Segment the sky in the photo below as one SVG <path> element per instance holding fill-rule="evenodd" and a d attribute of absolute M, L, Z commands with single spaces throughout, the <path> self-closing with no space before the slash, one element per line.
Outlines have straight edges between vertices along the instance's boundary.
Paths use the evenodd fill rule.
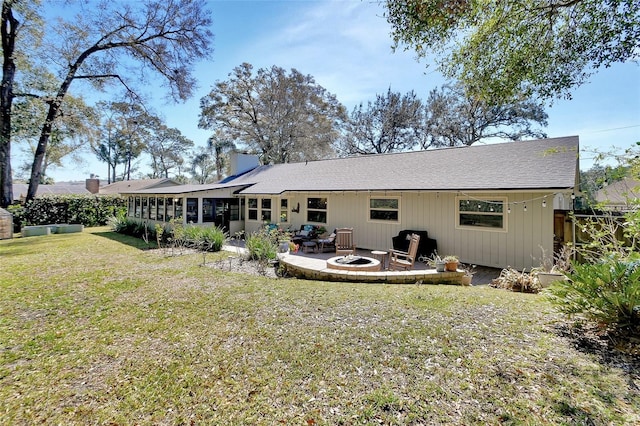
<path fill-rule="evenodd" d="M 204 146 L 211 133 L 198 128 L 199 102 L 211 89 L 215 82 L 226 80 L 234 68 L 246 61 L 254 66 L 254 70 L 276 66 L 289 70 L 293 68 L 304 74 L 312 75 L 317 83 L 335 96 L 350 112 L 357 104 L 375 100 L 376 94 L 385 94 L 387 89 L 404 94 L 412 90 L 424 101 L 429 92 L 447 82 L 436 69 L 416 60 L 413 51 L 392 51 L 389 25 L 383 17 L 383 9 L 376 1 L 356 0 L 237 1 L 212 1 L 208 3 L 213 15 L 214 51 L 210 60 L 197 64 L 195 74 L 200 86 L 192 98 L 183 104 L 169 104 L 163 96 L 157 96 L 152 105 L 169 127 L 175 127 L 199 146 Z M 574 90 L 571 100 L 557 100 L 546 110 L 549 116 L 547 127 L 543 129 L 549 137 L 579 135 L 581 148 L 581 169 L 592 167 L 590 150 L 610 151 L 613 147 L 621 151 L 640 140 L 640 64 L 629 62 L 601 70 L 586 84 Z M 94 155 L 87 153 L 83 165 L 67 164 L 65 168 L 49 169 L 48 173 L 55 181 L 84 180 L 94 173 L 106 181 L 107 165 L 94 159 Z M 143 170 L 148 160 L 143 158 L 139 164 Z"/>

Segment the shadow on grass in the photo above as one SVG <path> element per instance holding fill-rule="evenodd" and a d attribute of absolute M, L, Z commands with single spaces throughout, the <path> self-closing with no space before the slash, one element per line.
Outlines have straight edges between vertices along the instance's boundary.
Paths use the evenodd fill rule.
<path fill-rule="evenodd" d="M 141 250 L 148 250 L 157 248 L 157 243 L 154 241 L 145 242 L 143 239 L 127 235 L 121 234 L 111 231 L 112 232 L 106 231 L 108 232 L 94 232 L 93 234 L 98 236 L 112 240 L 135 248 Z"/>

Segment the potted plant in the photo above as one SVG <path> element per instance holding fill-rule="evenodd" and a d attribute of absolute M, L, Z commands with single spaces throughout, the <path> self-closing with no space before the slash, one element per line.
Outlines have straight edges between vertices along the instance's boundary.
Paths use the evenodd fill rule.
<path fill-rule="evenodd" d="M 564 272 L 571 270 L 571 265 L 570 261 L 572 253 L 569 247 L 564 246 L 560 252 L 550 256 L 546 255 L 546 250 L 542 249 L 542 256 L 539 267 L 532 269 L 531 275 L 536 278 L 541 288 L 548 288 L 553 282 L 564 280 L 565 276 Z"/>
<path fill-rule="evenodd" d="M 459 262 L 459 258 L 457 256 L 453 255 L 449 255 L 442 258 L 445 263 L 445 270 L 451 272 L 456 272 L 458 267 Z"/>
<path fill-rule="evenodd" d="M 470 286 L 472 282 L 473 275 L 475 274 L 475 269 L 476 265 L 462 265 L 462 269 L 465 273 L 461 279 L 461 284 L 464 286 Z"/>
<path fill-rule="evenodd" d="M 438 272 L 445 272 L 445 265 L 446 265 L 443 259 L 435 252 L 431 257 L 427 259 L 427 263 L 431 268 L 435 268 L 437 273 Z"/>

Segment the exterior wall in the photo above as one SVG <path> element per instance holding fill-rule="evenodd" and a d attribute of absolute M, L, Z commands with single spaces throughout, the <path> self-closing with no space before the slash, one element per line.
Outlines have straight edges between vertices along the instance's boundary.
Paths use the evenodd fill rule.
<path fill-rule="evenodd" d="M 316 223 L 325 226 L 329 230 L 339 227 L 353 227 L 355 244 L 360 248 L 385 250 L 391 248 L 391 238 L 404 229 L 427 230 L 430 237 L 437 240 L 440 255 L 454 254 L 459 256 L 461 262 L 500 268 L 511 267 L 521 270 L 538 266 L 543 249 L 549 254 L 553 253 L 554 222 L 553 193 L 473 193 L 471 197 L 484 198 L 504 197 L 512 212 L 505 214 L 506 230 L 496 230 L 485 228 L 462 228 L 457 226 L 457 193 L 402 193 L 335 192 L 330 194 L 308 193 L 285 194 L 290 207 L 300 205 L 300 213 L 290 213 L 290 221 L 285 224 L 280 224 L 281 228 L 299 229 L 301 224 L 314 223 L 307 221 L 307 197 L 327 197 L 327 223 Z M 372 196 L 376 198 L 400 197 L 399 222 L 369 221 L 369 200 Z M 256 231 L 265 223 L 260 220 L 252 221 L 246 220 L 246 229 L 248 233 Z M 272 206 L 278 205 L 278 197 L 267 197 L 272 199 Z M 543 207 L 544 196 L 547 206 Z"/>
<path fill-rule="evenodd" d="M 324 226 L 329 231 L 339 227 L 353 227 L 355 244 L 360 248 L 374 250 L 388 250 L 391 246 L 391 239 L 403 229 L 427 230 L 430 237 L 437 240 L 440 255 L 454 254 L 459 256 L 461 262 L 500 268 L 511 267 L 521 270 L 538 266 L 543 248 L 547 254 L 553 253 L 554 211 L 554 194 L 541 192 L 516 193 L 512 192 L 488 193 L 471 193 L 471 197 L 496 199 L 502 196 L 511 208 L 511 213 L 505 213 L 505 230 L 496 230 L 485 228 L 462 228 L 457 225 L 457 193 L 411 192 L 402 193 L 332 192 L 328 193 L 286 193 L 281 196 L 245 196 L 244 221 L 231 221 L 230 226 L 231 237 L 243 229 L 248 235 L 264 226 L 262 200 L 270 200 L 270 223 L 276 223 L 283 229 L 295 231 L 303 224 L 312 223 Z M 369 205 L 371 197 L 376 198 L 399 198 L 398 221 L 369 221 Z M 206 226 L 211 224 L 202 224 L 202 198 L 226 198 L 232 196 L 231 192 L 217 190 L 179 195 L 183 202 L 183 217 L 186 217 L 186 198 L 198 198 L 198 225 Z M 308 221 L 307 199 L 311 197 L 327 199 L 326 223 Z M 257 199 L 256 219 L 249 219 L 249 198 Z M 547 205 L 543 208 L 542 201 L 546 195 Z M 282 205 L 282 199 L 286 199 L 286 209 Z M 283 212 L 288 220 L 281 221 Z M 526 203 L 527 211 L 523 211 Z"/>

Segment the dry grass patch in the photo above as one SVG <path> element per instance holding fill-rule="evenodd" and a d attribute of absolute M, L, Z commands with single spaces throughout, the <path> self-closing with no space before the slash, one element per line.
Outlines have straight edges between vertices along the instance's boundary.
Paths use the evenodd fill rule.
<path fill-rule="evenodd" d="M 483 287 L 348 284 L 267 278 L 203 267 L 201 255 L 163 256 L 131 246 L 135 241 L 100 231 L 0 241 L 2 268 L 0 275 L 0 416 L 9 424 L 49 423 L 54 424 L 463 424 L 636 424 L 640 408 L 636 363 L 618 358 L 608 360 L 575 346 L 575 340 L 556 331 L 559 319 L 540 296 L 505 292 Z M 207 263 L 224 262 L 229 253 L 207 255 Z"/>

